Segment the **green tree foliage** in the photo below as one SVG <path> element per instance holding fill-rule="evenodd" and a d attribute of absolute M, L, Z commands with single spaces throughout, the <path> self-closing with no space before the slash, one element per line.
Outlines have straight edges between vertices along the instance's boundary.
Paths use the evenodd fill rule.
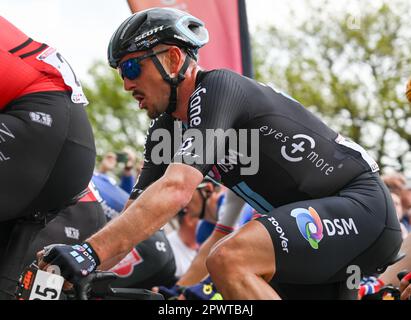
<path fill-rule="evenodd" d="M 411 106 L 405 98 L 405 84 L 411 76 L 411 4 L 407 1 L 356 1 L 357 9 L 349 13 L 348 4 L 353 2 L 347 1 L 347 10 L 336 10 L 329 1 L 308 1 L 298 0 L 305 10 L 304 19 L 293 19 L 296 13 L 290 10 L 287 26 L 275 25 L 260 30 L 254 38 L 254 55 L 257 79 L 268 83 L 272 82 L 322 117 L 333 128 L 369 149 L 382 167 L 392 167 L 399 170 L 411 169 L 411 157 L 409 152 L 411 144 Z"/>
<path fill-rule="evenodd" d="M 90 84 L 83 85 L 85 93 L 90 103 L 87 108 L 88 115 L 93 127 L 96 142 L 97 152 L 100 156 L 108 151 L 121 151 L 125 146 L 129 146 L 141 153 L 143 149 L 145 132 L 148 127 L 149 121 L 145 113 L 138 109 L 138 102 L 132 97 L 130 92 L 126 92 L 123 87 L 123 83 L 117 72 L 103 63 L 95 63 L 89 71 L 91 78 Z"/>

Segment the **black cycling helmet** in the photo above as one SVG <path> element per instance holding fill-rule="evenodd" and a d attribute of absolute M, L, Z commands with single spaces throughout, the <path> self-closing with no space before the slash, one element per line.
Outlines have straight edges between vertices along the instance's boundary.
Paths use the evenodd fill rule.
<path fill-rule="evenodd" d="M 110 41 L 108 49 L 108 59 L 111 67 L 117 68 L 120 60 L 126 55 L 130 53 L 149 50 L 159 44 L 164 44 L 175 45 L 179 47 L 184 48 L 193 59 L 197 60 L 197 50 L 208 43 L 209 37 L 208 32 L 202 21 L 187 13 L 176 9 L 168 8 L 152 8 L 134 14 L 123 22 L 115 32 Z"/>
<path fill-rule="evenodd" d="M 209 37 L 208 32 L 202 21 L 183 11 L 170 8 L 153 8 L 133 14 L 122 23 L 113 35 L 110 41 L 108 49 L 108 59 L 111 67 L 117 68 L 121 59 L 128 54 L 140 51 L 147 51 L 160 44 L 176 45 L 181 48 L 184 48 L 187 54 L 184 64 L 176 77 L 172 78 L 167 74 L 162 65 L 155 54 L 151 58 L 153 62 L 165 81 L 169 83 L 171 90 L 170 92 L 169 103 L 166 113 L 171 114 L 176 111 L 177 101 L 177 88 L 181 82 L 185 79 L 184 75 L 190 64 L 190 58 L 197 60 L 198 49 L 208 43 Z"/>

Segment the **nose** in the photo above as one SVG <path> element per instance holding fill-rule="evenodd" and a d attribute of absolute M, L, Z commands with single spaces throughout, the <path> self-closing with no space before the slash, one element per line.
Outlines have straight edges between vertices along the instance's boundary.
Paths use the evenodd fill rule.
<path fill-rule="evenodd" d="M 135 89 L 136 88 L 136 84 L 131 80 L 125 77 L 123 81 L 123 85 L 125 90 L 127 91 L 131 91 Z"/>

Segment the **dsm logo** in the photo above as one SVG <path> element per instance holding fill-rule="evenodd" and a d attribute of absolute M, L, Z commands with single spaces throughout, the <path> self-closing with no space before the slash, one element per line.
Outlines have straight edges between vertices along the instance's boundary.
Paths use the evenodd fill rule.
<path fill-rule="evenodd" d="M 319 215 L 315 209 L 311 207 L 308 208 L 310 209 L 298 208 L 291 211 L 291 216 L 295 218 L 297 223 L 298 228 L 303 237 L 309 242 L 312 248 L 317 250 L 319 247 L 319 242 L 324 238 L 324 230 L 329 237 L 359 235 L 358 229 L 353 218 L 345 219 L 335 219 L 331 220 L 327 219 L 321 219 Z"/>
<path fill-rule="evenodd" d="M 323 225 L 321 220 L 318 214 L 314 208 L 310 207 L 307 209 L 299 208 L 292 210 L 291 215 L 292 217 L 296 218 L 297 225 L 300 232 L 303 236 L 310 244 L 312 248 L 317 250 L 319 247 L 319 243 L 323 237 Z"/>

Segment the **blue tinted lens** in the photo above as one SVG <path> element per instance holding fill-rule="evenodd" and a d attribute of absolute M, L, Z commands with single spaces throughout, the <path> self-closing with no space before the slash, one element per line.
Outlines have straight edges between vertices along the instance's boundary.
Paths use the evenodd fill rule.
<path fill-rule="evenodd" d="M 121 69 L 121 74 L 123 78 L 125 77 L 131 80 L 134 80 L 138 78 L 141 73 L 141 68 L 140 64 L 135 60 L 137 59 L 130 59 L 128 60 L 123 62 L 120 67 Z"/>

